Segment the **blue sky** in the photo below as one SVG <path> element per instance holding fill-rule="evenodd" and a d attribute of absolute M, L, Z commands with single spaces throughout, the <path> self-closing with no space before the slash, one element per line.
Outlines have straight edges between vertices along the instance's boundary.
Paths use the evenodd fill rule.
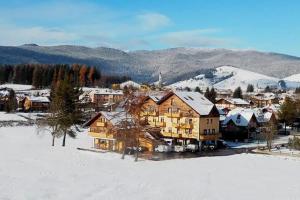
<path fill-rule="evenodd" d="M 299 24 L 300 16 L 300 2 L 295 0 L 284 1 L 270 0 L 166 0 L 130 0 L 74 1 L 46 1 L 28 0 L 18 1 L 12 0 L 8 1 L 0 0 L 0 45 L 20 45 L 26 43 L 36 43 L 40 45 L 58 45 L 62 44 L 83 45 L 92 47 L 103 46 L 118 48 L 125 50 L 150 49 L 158 49 L 176 47 L 217 48 L 248 49 L 277 52 L 300 56 L 300 28 Z"/>

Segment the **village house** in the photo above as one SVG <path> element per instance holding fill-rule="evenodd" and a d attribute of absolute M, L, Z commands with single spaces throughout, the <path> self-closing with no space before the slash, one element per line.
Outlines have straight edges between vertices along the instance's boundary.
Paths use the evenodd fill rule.
<path fill-rule="evenodd" d="M 216 144 L 220 136 L 219 127 L 219 114 L 216 106 L 207 99 L 201 94 L 197 92 L 184 92 L 174 91 L 176 92 L 171 92 L 161 98 L 149 97 L 145 102 L 144 106 L 146 111 L 152 114 L 151 118 L 148 117 L 148 121 L 151 126 L 156 126 L 160 127 L 162 136 L 166 139 L 170 139 L 175 144 L 185 145 L 190 144 L 197 144 L 201 145 L 210 144 Z"/>
<path fill-rule="evenodd" d="M 37 97 L 33 96 L 26 96 L 24 99 L 23 109 L 28 112 L 29 111 L 46 111 L 48 110 L 50 105 L 50 101 L 49 98 L 45 97 L 40 97 L 42 96 Z"/>
<path fill-rule="evenodd" d="M 125 82 L 124 82 L 120 84 L 120 89 L 123 89 L 127 87 L 128 88 L 140 89 L 141 87 L 142 86 L 138 83 L 130 80 Z"/>
<path fill-rule="evenodd" d="M 278 104 L 279 102 L 279 100 L 274 93 L 258 93 L 260 94 L 256 94 L 250 97 L 251 100 L 255 106 L 260 108 L 274 104 Z"/>
<path fill-rule="evenodd" d="M 244 108 L 250 107 L 250 103 L 247 101 L 240 98 L 220 98 L 222 99 L 218 99 L 215 103 L 215 105 L 219 108 L 230 110 L 237 108 L 237 107 Z"/>
<path fill-rule="evenodd" d="M 115 104 L 116 104 L 121 101 L 122 101 L 123 97 L 123 92 L 120 90 L 114 90 L 106 88 L 103 88 L 99 89 L 93 90 L 88 94 L 94 107 L 95 111 L 106 110 L 108 110 L 107 106 L 110 105 L 110 107 L 109 108 Z"/>
<path fill-rule="evenodd" d="M 130 148 L 135 147 L 135 137 L 125 138 L 124 134 L 124 130 L 122 128 L 122 123 L 127 122 L 125 123 L 130 124 L 133 126 L 134 122 L 133 118 L 128 114 L 124 111 L 116 112 L 105 112 L 103 111 L 96 114 L 92 119 L 87 122 L 84 126 L 90 126 L 88 134 L 93 138 L 93 148 L 98 149 L 120 152 L 124 150 L 125 146 L 124 140 L 126 140 L 126 147 Z M 146 151 L 152 152 L 154 148 L 156 140 L 151 134 L 146 131 L 142 131 L 139 135 L 139 146 Z"/>
<path fill-rule="evenodd" d="M 228 89 L 227 90 L 223 89 L 224 90 L 218 89 L 216 89 L 217 94 L 217 98 L 222 99 L 227 99 L 231 98 L 233 93 L 232 90 Z"/>
<path fill-rule="evenodd" d="M 253 138 L 255 138 L 257 133 L 257 129 L 259 125 L 259 123 L 255 114 L 253 110 L 249 109 L 236 108 L 228 113 L 222 125 L 222 135 L 223 139 L 238 140 L 247 140 Z"/>

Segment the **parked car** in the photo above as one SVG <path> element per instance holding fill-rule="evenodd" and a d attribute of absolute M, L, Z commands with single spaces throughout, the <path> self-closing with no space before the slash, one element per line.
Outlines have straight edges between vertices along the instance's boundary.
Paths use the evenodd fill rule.
<path fill-rule="evenodd" d="M 190 144 L 186 145 L 186 150 L 188 151 L 195 152 L 199 150 L 199 145 L 195 144 Z"/>
<path fill-rule="evenodd" d="M 218 147 L 215 145 L 203 145 L 202 148 L 202 150 L 206 151 L 209 150 L 214 150 Z"/>
<path fill-rule="evenodd" d="M 147 150 L 145 147 L 141 147 L 141 146 L 137 148 L 135 147 L 127 147 L 125 152 L 127 152 L 125 153 L 130 155 L 133 154 L 138 150 L 139 152 L 143 152 Z"/>
<path fill-rule="evenodd" d="M 226 141 L 222 140 L 218 140 L 217 143 L 217 148 L 223 149 L 228 147 L 228 143 L 227 145 Z"/>
<path fill-rule="evenodd" d="M 161 145 L 157 145 L 154 150 L 156 151 L 154 152 L 171 152 L 172 150 L 172 146 L 165 144 L 159 144 Z"/>
<path fill-rule="evenodd" d="M 186 151 L 186 147 L 183 145 L 175 145 L 174 147 L 174 151 L 177 152 L 185 152 Z"/>

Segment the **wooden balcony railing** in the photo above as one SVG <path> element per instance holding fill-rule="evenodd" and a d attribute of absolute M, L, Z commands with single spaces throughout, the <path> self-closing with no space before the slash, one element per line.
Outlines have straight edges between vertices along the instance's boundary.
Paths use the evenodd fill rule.
<path fill-rule="evenodd" d="M 96 125 L 100 127 L 106 127 L 106 122 L 97 122 L 97 124 Z"/>
<path fill-rule="evenodd" d="M 107 138 L 112 139 L 113 138 L 113 134 L 105 132 L 95 132 L 89 131 L 88 135 L 92 137 L 99 138 Z"/>
<path fill-rule="evenodd" d="M 220 133 L 216 133 L 218 134 L 205 134 L 207 135 L 201 134 L 200 136 L 200 140 L 206 141 L 211 140 L 218 140 L 220 137 L 221 136 Z"/>
<path fill-rule="evenodd" d="M 180 118 L 181 117 L 181 113 L 179 112 L 170 112 L 163 114 L 167 117 L 172 118 Z"/>

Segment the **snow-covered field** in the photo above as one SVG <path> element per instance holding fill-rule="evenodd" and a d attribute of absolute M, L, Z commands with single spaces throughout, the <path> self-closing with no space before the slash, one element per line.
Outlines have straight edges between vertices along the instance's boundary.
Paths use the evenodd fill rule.
<path fill-rule="evenodd" d="M 142 161 L 135 163 L 132 158 L 128 157 L 124 160 L 120 160 L 120 155 L 113 153 L 95 153 L 76 150 L 76 147 L 91 144 L 85 133 L 80 133 L 79 137 L 75 140 L 68 138 L 66 148 L 60 147 L 61 140 L 57 141 L 57 147 L 51 147 L 51 137 L 46 134 L 36 134 L 34 127 L 8 127 L 0 129 L 0 199 L 27 200 L 53 199 L 57 200 L 78 199 L 92 200 L 97 199 L 209 199 L 217 200 L 234 199 L 240 200 L 255 199 L 271 200 L 282 199 L 300 199 L 300 172 L 300 160 L 296 158 L 287 158 L 247 154 L 219 157 L 202 157 L 198 158 L 162 161 Z"/>
<path fill-rule="evenodd" d="M 32 89 L 32 85 L 15 84 L 14 84 L 2 84 L 1 86 L 0 84 L 0 88 L 6 88 L 4 87 L 10 88 L 16 91 L 24 90 L 28 90 Z"/>

